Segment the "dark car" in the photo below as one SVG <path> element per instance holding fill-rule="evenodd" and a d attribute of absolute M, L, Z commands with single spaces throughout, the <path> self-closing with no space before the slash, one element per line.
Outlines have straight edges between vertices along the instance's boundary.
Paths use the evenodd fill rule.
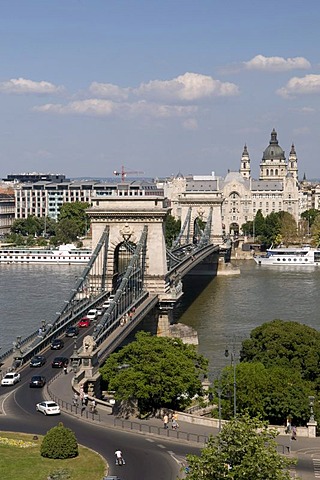
<path fill-rule="evenodd" d="M 79 330 L 77 326 L 70 326 L 66 331 L 66 337 L 74 337 L 78 335 L 79 334 Z"/>
<path fill-rule="evenodd" d="M 44 376 L 40 376 L 36 375 L 38 376 L 32 376 L 31 381 L 30 379 L 29 387 L 32 388 L 41 388 L 45 385 L 46 381 L 46 379 Z"/>
<path fill-rule="evenodd" d="M 55 368 L 62 368 L 68 365 L 69 361 L 68 358 L 64 357 L 55 357 L 53 361 L 52 362 L 52 367 Z"/>
<path fill-rule="evenodd" d="M 64 343 L 62 339 L 56 338 L 57 339 L 53 339 L 51 343 L 51 349 L 58 350 L 58 349 L 62 349 L 64 347 Z"/>
<path fill-rule="evenodd" d="M 39 367 L 43 366 L 46 362 L 46 358 L 45 357 L 41 355 L 33 356 L 30 362 L 30 367 Z"/>

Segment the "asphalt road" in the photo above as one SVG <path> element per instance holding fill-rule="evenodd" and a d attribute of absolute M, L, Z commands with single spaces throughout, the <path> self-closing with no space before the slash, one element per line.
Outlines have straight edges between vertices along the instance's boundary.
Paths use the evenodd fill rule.
<path fill-rule="evenodd" d="M 26 365 L 21 372 L 21 382 L 13 387 L 0 387 L 0 430 L 5 431 L 16 431 L 35 434 L 44 434 L 51 428 L 61 421 L 75 433 L 79 443 L 93 449 L 101 454 L 106 459 L 110 466 L 110 474 L 117 475 L 123 480 L 175 480 L 180 473 L 181 463 L 187 453 L 198 453 L 199 449 L 187 445 L 135 434 L 126 432 L 122 430 L 109 429 L 105 426 L 88 423 L 83 419 L 76 418 L 63 413 L 61 415 L 52 417 L 43 415 L 35 410 L 35 405 L 43 399 L 42 389 L 30 388 L 29 383 L 31 376 L 37 374 L 44 375 L 49 381 L 58 371 L 51 367 L 51 361 L 56 356 L 70 356 L 73 349 L 73 339 L 66 339 L 65 348 L 61 350 L 49 350 L 44 353 L 48 362 L 41 368 L 32 368 Z M 122 450 L 126 463 L 123 467 L 116 466 L 114 452 L 118 449 Z"/>

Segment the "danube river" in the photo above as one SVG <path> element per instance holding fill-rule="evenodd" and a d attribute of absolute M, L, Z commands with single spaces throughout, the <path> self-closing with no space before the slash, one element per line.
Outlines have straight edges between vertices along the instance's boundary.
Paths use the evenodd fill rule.
<path fill-rule="evenodd" d="M 231 351 L 235 345 L 236 358 L 242 340 L 248 337 L 253 328 L 275 318 L 298 321 L 318 329 L 320 325 L 319 316 L 320 269 L 311 267 L 304 269 L 293 269 L 289 267 L 259 267 L 251 260 L 238 262 L 241 271 L 240 275 L 215 277 L 209 281 L 196 277 L 189 277 L 184 283 L 185 294 L 175 313 L 176 320 L 192 327 L 198 332 L 199 342 L 199 351 L 210 360 L 210 377 L 228 362 L 224 355 L 226 346 Z M 41 321 L 45 320 L 49 323 L 55 319 L 57 313 L 62 307 L 84 266 L 64 266 L 0 265 L 0 302 L 2 308 L 0 319 L 0 344 L 3 352 L 10 348 L 18 335 L 26 336 L 41 326 Z"/>

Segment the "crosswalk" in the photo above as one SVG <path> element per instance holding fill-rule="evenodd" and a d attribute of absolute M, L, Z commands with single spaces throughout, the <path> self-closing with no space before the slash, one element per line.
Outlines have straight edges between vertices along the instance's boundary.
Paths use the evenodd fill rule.
<path fill-rule="evenodd" d="M 314 473 L 315 479 L 319 478 L 320 480 L 320 457 L 316 458 L 313 458 Z"/>

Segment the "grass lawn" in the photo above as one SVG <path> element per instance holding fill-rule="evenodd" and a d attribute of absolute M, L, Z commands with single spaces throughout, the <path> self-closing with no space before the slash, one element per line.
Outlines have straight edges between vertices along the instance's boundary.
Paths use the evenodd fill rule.
<path fill-rule="evenodd" d="M 38 436 L 38 440 L 33 440 L 34 436 L 32 435 L 18 433 L 0 432 L 0 477 L 4 480 L 47 480 L 48 476 L 60 470 L 65 472 L 69 475 L 61 476 L 61 480 L 101 480 L 106 472 L 107 467 L 106 463 L 101 456 L 86 448 L 79 445 L 79 456 L 75 458 L 63 460 L 48 459 L 40 456 L 40 447 L 43 436 Z M 18 445 L 21 440 L 21 446 Z"/>

